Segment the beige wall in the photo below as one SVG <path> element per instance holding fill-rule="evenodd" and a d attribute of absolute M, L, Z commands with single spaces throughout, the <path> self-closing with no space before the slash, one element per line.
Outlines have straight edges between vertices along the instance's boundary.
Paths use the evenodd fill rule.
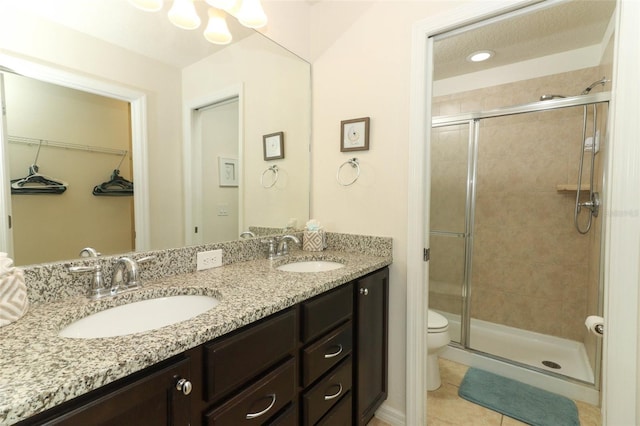
<path fill-rule="evenodd" d="M 444 10 L 459 6 L 462 2 L 413 2 L 396 1 L 392 2 L 317 2 L 312 9 L 313 106 L 312 181 L 312 215 L 330 231 L 366 234 L 392 237 L 394 262 L 390 269 L 389 396 L 385 406 L 402 414 L 405 410 L 406 321 L 407 201 L 409 118 L 409 87 L 411 60 L 411 38 L 412 24 Z M 340 121 L 365 116 L 371 117 L 370 151 L 340 153 Z M 353 186 L 341 187 L 335 177 L 337 168 L 351 156 L 359 158 L 362 174 Z"/>
<path fill-rule="evenodd" d="M 38 151 L 38 146 L 10 143 L 8 149 L 10 179 L 18 179 L 27 176 L 29 167 L 38 155 L 39 172 L 67 183 L 69 188 L 62 194 L 41 194 L 35 195 L 13 194 L 11 198 L 15 264 L 20 265 L 47 262 L 77 257 L 82 248 L 92 246 L 105 254 L 128 252 L 133 249 L 133 197 L 97 197 L 92 194 L 93 187 L 109 180 L 113 171 L 122 160 L 122 156 L 86 151 L 62 149 L 44 145 Z M 5 95 L 7 111 L 7 129 L 9 135 L 23 138 L 51 140 L 90 148 L 95 147 L 126 151 L 130 152 L 120 167 L 120 176 L 131 179 L 130 121 L 128 103 L 66 88 L 11 74 L 5 74 Z"/>
<path fill-rule="evenodd" d="M 309 201 L 309 147 L 308 143 L 311 117 L 309 111 L 310 86 L 309 79 L 310 73 L 309 64 L 257 33 L 246 38 L 203 60 L 183 69 L 183 100 L 188 103 L 242 83 L 243 93 L 243 131 L 242 165 L 243 215 L 242 220 L 244 228 L 251 226 L 285 227 L 290 218 L 296 218 L 301 226 L 308 220 Z M 265 161 L 263 155 L 263 135 L 284 131 L 285 159 Z M 279 181 L 271 188 L 263 188 L 260 181 L 263 171 L 275 163 L 279 168 Z"/>
<path fill-rule="evenodd" d="M 45 21 L 38 21 L 19 12 L 0 13 L 0 52 L 20 57 L 38 63 L 81 74 L 94 79 L 116 84 L 145 93 L 147 96 L 149 183 L 151 248 L 165 248 L 184 245 L 182 197 L 181 126 L 180 87 L 180 71 L 158 62 L 96 39 Z"/>

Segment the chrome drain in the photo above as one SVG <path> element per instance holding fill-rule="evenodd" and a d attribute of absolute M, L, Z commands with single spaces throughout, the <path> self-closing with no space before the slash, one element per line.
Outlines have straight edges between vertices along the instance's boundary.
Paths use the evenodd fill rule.
<path fill-rule="evenodd" d="M 562 368 L 561 365 L 555 362 L 546 360 L 541 363 L 547 367 L 554 369 L 560 369 Z"/>

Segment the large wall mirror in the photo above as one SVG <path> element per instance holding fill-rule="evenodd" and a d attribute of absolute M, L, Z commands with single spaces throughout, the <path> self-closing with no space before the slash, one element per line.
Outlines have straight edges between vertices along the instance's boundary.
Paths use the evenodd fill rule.
<path fill-rule="evenodd" d="M 233 18 L 227 18 L 235 41 L 223 48 L 206 42 L 200 33 L 177 29 L 166 21 L 166 12 L 152 15 L 135 9 L 125 1 L 96 0 L 95 4 L 77 0 L 56 1 L 56 12 L 43 1 L 28 2 L 7 1 L 0 4 L 0 36 L 9 42 L 0 45 L 0 68 L 14 69 L 19 73 L 2 72 L 7 116 L 3 123 L 0 179 L 4 213 L 12 214 L 12 229 L 3 214 L 3 250 L 10 251 L 18 266 L 76 258 L 83 247 L 94 246 L 104 254 L 233 240 L 250 227 L 282 228 L 307 221 L 309 213 L 310 65 L 263 35 L 240 26 Z M 40 173 L 69 184 L 61 194 L 11 194 L 10 181 L 28 176 L 30 166 L 37 162 Z M 134 196 L 94 196 L 93 187 L 110 180 L 116 168 L 124 179 L 134 182 Z M 284 134 L 284 159 L 264 160 L 262 136 L 278 132 Z M 270 187 L 273 175 L 264 171 L 274 166 L 278 167 L 278 181 Z M 205 16 L 204 2 L 196 2 L 200 13 Z M 46 70 L 57 70 L 53 79 Z M 23 73 L 20 63 L 30 64 Z M 117 96 L 119 90 L 132 96 Z"/>

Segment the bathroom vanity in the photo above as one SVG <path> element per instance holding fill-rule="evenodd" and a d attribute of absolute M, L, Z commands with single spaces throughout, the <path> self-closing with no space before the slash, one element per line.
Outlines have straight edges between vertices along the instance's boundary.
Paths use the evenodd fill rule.
<path fill-rule="evenodd" d="M 70 339 L 57 336 L 61 328 L 93 311 L 104 309 L 85 299 L 73 298 L 36 305 L 13 329 L 0 329 L 3 358 L 0 362 L 0 373 L 5 379 L 13 373 L 12 381 L 0 383 L 0 424 L 11 424 L 214 425 L 264 424 L 283 425 L 337 425 L 366 424 L 387 396 L 387 347 L 388 297 L 390 253 L 380 256 L 354 252 L 325 251 L 321 258 L 344 263 L 344 268 L 333 271 L 314 273 L 281 272 L 276 269 L 279 263 L 261 258 L 231 264 L 205 271 L 170 276 L 148 281 L 141 292 L 127 293 L 128 301 L 105 301 L 109 306 L 141 299 L 179 294 L 203 294 L 218 297 L 220 304 L 207 312 L 184 322 L 138 334 L 98 339 Z M 310 258 L 309 254 L 299 251 L 291 257 Z M 6 341 L 12 334 L 23 338 Z M 160 256 L 158 262 L 173 262 Z"/>
<path fill-rule="evenodd" d="M 365 425 L 386 397 L 387 385 L 387 334 L 388 268 L 384 268 L 237 330 L 226 336 L 212 340 L 27 420 L 23 424 L 87 425 L 91 424 L 128 425 L 227 425 L 231 426 L 263 424 L 284 425 Z"/>

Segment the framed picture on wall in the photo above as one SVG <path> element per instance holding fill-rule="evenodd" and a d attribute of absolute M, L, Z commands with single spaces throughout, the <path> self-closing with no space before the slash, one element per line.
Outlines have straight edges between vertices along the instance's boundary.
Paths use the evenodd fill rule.
<path fill-rule="evenodd" d="M 263 143 L 264 159 L 265 161 L 284 158 L 284 132 L 275 132 L 277 133 L 268 134 L 263 136 Z"/>
<path fill-rule="evenodd" d="M 219 157 L 219 187 L 238 187 L 238 160 L 233 158 Z"/>
<path fill-rule="evenodd" d="M 369 131 L 370 117 L 365 117 L 361 118 L 341 121 L 341 139 L 340 148 L 341 152 L 369 150 Z"/>

